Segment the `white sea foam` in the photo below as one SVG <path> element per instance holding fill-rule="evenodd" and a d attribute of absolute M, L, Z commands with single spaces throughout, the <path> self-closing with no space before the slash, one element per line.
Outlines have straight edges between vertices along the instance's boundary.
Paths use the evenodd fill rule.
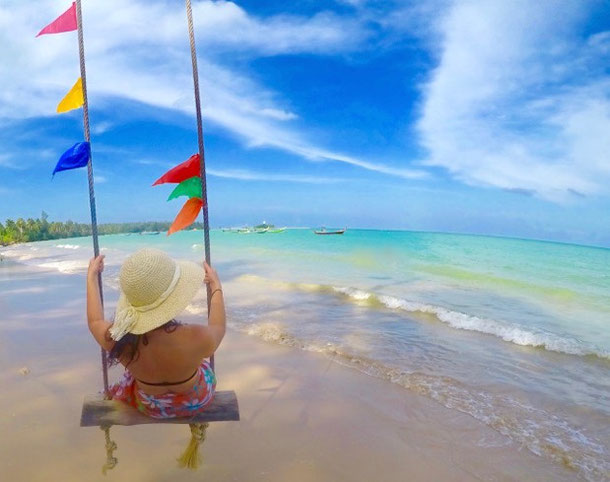
<path fill-rule="evenodd" d="M 61 273 L 68 274 L 74 273 L 86 269 L 88 265 L 88 258 L 78 252 L 79 246 L 75 245 L 66 244 L 64 245 L 59 245 L 39 247 L 28 245 L 20 245 L 14 246 L 2 251 L 2 255 L 29 266 L 56 270 Z"/>
<path fill-rule="evenodd" d="M 332 287 L 333 291 L 358 302 L 367 301 L 377 301 L 389 309 L 400 310 L 412 313 L 426 313 L 434 315 L 438 320 L 456 329 L 471 331 L 492 335 L 517 345 L 538 347 L 557 352 L 580 356 L 594 355 L 603 358 L 610 359 L 610 352 L 599 347 L 593 346 L 575 338 L 556 334 L 540 330 L 536 331 L 511 324 L 507 322 L 474 316 L 433 305 L 410 301 L 392 296 L 380 295 L 348 287 Z"/>
<path fill-rule="evenodd" d="M 252 282 L 264 282 L 279 289 L 321 293 L 338 295 L 358 304 L 365 303 L 372 307 L 379 306 L 394 310 L 399 310 L 411 313 L 425 313 L 433 315 L 437 320 L 455 329 L 477 332 L 497 337 L 507 342 L 518 345 L 542 348 L 546 350 L 578 356 L 596 356 L 600 358 L 610 360 L 610 351 L 570 336 L 566 334 L 561 335 L 540 329 L 520 326 L 506 321 L 480 317 L 460 312 L 443 307 L 404 299 L 392 296 L 378 294 L 355 288 L 347 287 L 287 282 L 268 279 L 255 275 L 241 275 L 240 280 Z"/>
<path fill-rule="evenodd" d="M 45 262 L 37 264 L 38 267 L 49 269 L 55 269 L 60 272 L 66 274 L 71 274 L 76 272 L 85 270 L 89 264 L 87 260 L 78 260 L 69 260 L 55 261 Z"/>
<path fill-rule="evenodd" d="M 436 401 L 444 406 L 467 414 L 493 428 L 538 455 L 548 457 L 578 472 L 586 480 L 601 480 L 610 468 L 605 456 L 606 452 L 603 443 L 556 415 L 522 402 L 508 394 L 495 394 L 467 386 L 451 377 L 415 372 L 408 372 L 387 366 L 371 358 L 352 354 L 335 344 L 301 339 L 289 333 L 281 323 L 268 322 L 258 323 L 252 321 L 256 316 L 246 316 L 244 320 L 236 320 L 235 327 L 248 334 L 259 337 L 269 342 L 293 347 L 326 355 L 339 364 L 353 368 L 368 375 L 384 379 Z M 358 294 L 363 298 L 365 291 Z"/>
<path fill-rule="evenodd" d="M 185 310 L 186 312 L 192 315 L 199 315 L 203 314 L 207 312 L 207 308 L 205 305 L 192 303 L 186 306 Z"/>
<path fill-rule="evenodd" d="M 68 249 L 73 250 L 80 249 L 80 246 L 78 245 L 66 244 L 58 244 L 54 246 L 57 248 L 64 249 Z"/>
<path fill-rule="evenodd" d="M 24 252 L 15 248 L 6 249 L 1 252 L 2 256 L 6 258 L 11 258 L 17 261 L 26 261 L 32 259 L 36 257 L 36 255 L 32 253 Z"/>

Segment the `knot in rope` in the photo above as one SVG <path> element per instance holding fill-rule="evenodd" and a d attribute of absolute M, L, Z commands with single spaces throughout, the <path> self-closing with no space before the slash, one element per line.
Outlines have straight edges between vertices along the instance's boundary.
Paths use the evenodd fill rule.
<path fill-rule="evenodd" d="M 112 470 L 118 463 L 118 459 L 114 457 L 113 453 L 118 447 L 116 443 L 110 439 L 110 426 L 103 426 L 99 428 L 101 428 L 105 433 L 106 462 L 102 468 L 102 474 L 106 475 L 108 470 Z"/>
<path fill-rule="evenodd" d="M 200 443 L 204 441 L 206 436 L 206 430 L 209 424 L 207 423 L 203 423 L 205 424 L 190 424 L 190 427 L 192 436 L 196 441 Z"/>
<path fill-rule="evenodd" d="M 179 466 L 183 468 L 196 469 L 201 465 L 201 457 L 199 453 L 199 446 L 205 439 L 206 435 L 206 431 L 210 423 L 204 423 L 202 424 L 189 424 L 191 432 L 191 439 L 187 447 L 183 453 L 178 459 Z"/>

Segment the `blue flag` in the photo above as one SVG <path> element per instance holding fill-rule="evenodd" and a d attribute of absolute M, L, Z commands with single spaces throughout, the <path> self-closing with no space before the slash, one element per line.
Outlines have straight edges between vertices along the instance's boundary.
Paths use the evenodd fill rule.
<path fill-rule="evenodd" d="M 88 163 L 90 156 L 90 142 L 81 142 L 77 143 L 62 154 L 53 172 L 53 177 L 56 172 L 74 169 L 86 166 Z"/>

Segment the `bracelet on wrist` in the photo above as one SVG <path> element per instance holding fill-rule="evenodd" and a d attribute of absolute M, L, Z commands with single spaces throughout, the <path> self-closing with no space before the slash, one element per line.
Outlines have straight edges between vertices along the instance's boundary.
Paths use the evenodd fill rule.
<path fill-rule="evenodd" d="M 209 299 L 211 300 L 216 292 L 221 292 L 221 293 L 223 292 L 221 288 L 217 288 L 213 290 L 210 295 Z"/>

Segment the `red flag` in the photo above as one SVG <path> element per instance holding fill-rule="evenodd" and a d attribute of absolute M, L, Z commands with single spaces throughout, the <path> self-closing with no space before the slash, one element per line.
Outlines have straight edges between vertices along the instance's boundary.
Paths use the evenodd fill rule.
<path fill-rule="evenodd" d="M 77 25 L 76 6 L 74 1 L 71 7 L 67 10 L 55 20 L 49 24 L 40 31 L 36 37 L 46 34 L 52 34 L 73 31 L 78 29 Z"/>
<path fill-rule="evenodd" d="M 196 219 L 203 206 L 202 200 L 198 198 L 191 198 L 186 202 L 170 227 L 168 231 L 168 236 L 191 225 Z"/>
<path fill-rule="evenodd" d="M 154 183 L 153 186 L 165 183 L 180 183 L 185 180 L 196 176 L 200 176 L 201 171 L 200 158 L 199 154 L 195 154 L 188 159 L 188 160 L 169 170 Z"/>

